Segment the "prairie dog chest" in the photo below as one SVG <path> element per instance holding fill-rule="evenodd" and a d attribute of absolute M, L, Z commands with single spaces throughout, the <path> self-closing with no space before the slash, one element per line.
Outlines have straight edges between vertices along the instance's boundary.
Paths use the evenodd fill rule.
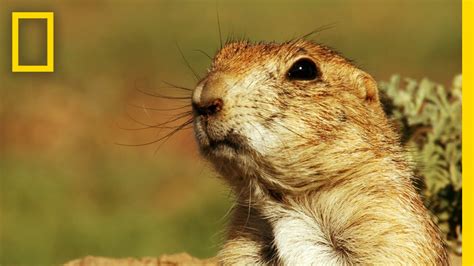
<path fill-rule="evenodd" d="M 281 218 L 274 222 L 273 228 L 274 234 L 274 241 L 279 258 L 282 263 L 286 265 L 294 265 L 298 264 L 305 265 L 339 265 L 344 264 L 340 259 L 329 238 L 319 223 L 302 212 L 294 211 L 290 211 L 286 217 Z"/>

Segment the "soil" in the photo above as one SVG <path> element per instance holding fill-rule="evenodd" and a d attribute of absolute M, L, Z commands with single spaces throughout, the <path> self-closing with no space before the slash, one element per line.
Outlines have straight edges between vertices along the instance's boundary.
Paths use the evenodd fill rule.
<path fill-rule="evenodd" d="M 65 264 L 65 266 L 160 266 L 164 265 L 171 266 L 185 265 L 208 266 L 213 266 L 218 265 L 215 258 L 204 259 L 200 259 L 193 257 L 186 253 L 177 253 L 179 254 L 167 255 L 163 255 L 157 258 L 149 257 L 137 259 L 138 258 L 126 258 L 118 259 L 114 258 L 96 257 L 89 256 L 84 258 L 71 261 Z M 462 261 L 461 257 L 453 254 L 451 254 L 451 258 L 452 266 L 462 266 Z"/>
<path fill-rule="evenodd" d="M 217 263 L 214 258 L 206 259 L 200 259 L 193 257 L 186 253 L 177 253 L 179 254 L 167 255 L 163 255 L 157 258 L 150 257 L 140 258 L 141 259 L 133 258 L 119 258 L 121 259 L 113 258 L 97 257 L 89 256 L 84 258 L 78 259 L 65 263 L 64 266 L 160 266 L 165 265 L 169 266 L 180 265 L 212 266 L 217 265 Z"/>

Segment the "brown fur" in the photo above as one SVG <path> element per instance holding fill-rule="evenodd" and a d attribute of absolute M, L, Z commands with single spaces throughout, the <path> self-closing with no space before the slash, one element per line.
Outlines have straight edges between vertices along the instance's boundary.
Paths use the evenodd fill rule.
<path fill-rule="evenodd" d="M 379 102 L 376 82 L 370 76 L 330 49 L 311 42 L 299 40 L 281 44 L 237 42 L 228 44 L 217 54 L 207 75 L 198 85 L 193 96 L 193 106 L 204 106 L 218 99 L 222 105 L 214 115 L 195 115 L 195 133 L 203 155 L 211 161 L 235 192 L 237 203 L 228 231 L 228 237 L 218 257 L 223 264 L 285 264 L 306 263 L 332 265 L 445 265 L 449 264 L 447 254 L 438 231 L 411 182 L 413 174 L 409 161 L 400 146 L 398 137 L 390 125 Z M 315 62 L 321 74 L 316 80 L 302 81 L 288 80 L 285 73 L 298 58 L 309 58 Z"/>

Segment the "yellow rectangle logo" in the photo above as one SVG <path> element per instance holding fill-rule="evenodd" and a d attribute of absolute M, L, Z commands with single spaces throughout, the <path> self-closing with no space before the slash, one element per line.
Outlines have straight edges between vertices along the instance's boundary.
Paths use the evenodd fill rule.
<path fill-rule="evenodd" d="M 54 72 L 54 12 L 12 12 L 12 72 Z M 19 19 L 46 19 L 47 31 L 47 61 L 46 65 L 19 65 Z"/>

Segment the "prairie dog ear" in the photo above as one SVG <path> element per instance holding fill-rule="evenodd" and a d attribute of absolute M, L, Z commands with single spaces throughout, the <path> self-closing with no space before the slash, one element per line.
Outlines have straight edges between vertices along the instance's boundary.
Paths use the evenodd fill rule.
<path fill-rule="evenodd" d="M 357 78 L 356 86 L 360 96 L 363 100 L 370 104 L 374 103 L 378 103 L 379 101 L 378 89 L 376 81 L 368 74 L 362 71 L 361 72 Z"/>

